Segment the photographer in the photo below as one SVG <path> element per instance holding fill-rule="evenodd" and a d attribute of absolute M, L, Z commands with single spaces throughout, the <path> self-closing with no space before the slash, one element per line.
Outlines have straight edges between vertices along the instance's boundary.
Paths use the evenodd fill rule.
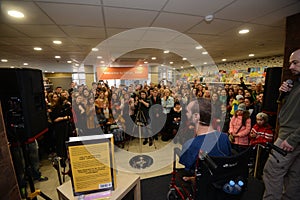
<path fill-rule="evenodd" d="M 147 94 L 145 90 L 141 90 L 139 93 L 139 97 L 138 95 L 136 96 L 134 106 L 135 104 L 135 118 L 136 116 L 135 122 L 138 123 L 140 123 L 136 125 L 140 125 L 147 126 L 149 123 L 150 118 L 149 115 L 149 111 L 150 103 L 147 97 Z M 146 145 L 148 142 L 148 137 L 149 137 L 149 146 L 152 146 L 153 144 L 153 138 L 148 136 L 150 136 L 151 135 L 149 130 L 147 129 L 149 128 L 143 128 L 143 137 L 145 138 L 143 142 L 143 145 Z"/>

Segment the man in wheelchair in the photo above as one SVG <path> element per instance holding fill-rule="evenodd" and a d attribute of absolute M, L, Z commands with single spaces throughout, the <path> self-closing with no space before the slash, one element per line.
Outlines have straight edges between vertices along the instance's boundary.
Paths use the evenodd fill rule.
<path fill-rule="evenodd" d="M 183 180 L 191 183 L 193 189 L 187 189 L 194 194 L 185 199 L 210 200 L 219 199 L 232 199 L 236 198 L 238 193 L 230 189 L 229 181 L 232 187 L 236 187 L 238 182 L 243 184 L 240 186 L 243 187 L 245 182 L 247 182 L 248 172 L 248 162 L 246 153 L 232 156 L 231 144 L 228 138 L 227 134 L 215 130 L 208 125 L 211 117 L 209 111 L 207 111 L 208 105 L 202 102 L 196 101 L 192 101 L 187 107 L 187 115 L 189 122 L 193 124 L 195 136 L 183 144 L 180 154 L 179 162 L 185 166 L 184 172 L 181 171 L 181 175 Z M 183 195 L 177 195 L 182 197 Z"/>

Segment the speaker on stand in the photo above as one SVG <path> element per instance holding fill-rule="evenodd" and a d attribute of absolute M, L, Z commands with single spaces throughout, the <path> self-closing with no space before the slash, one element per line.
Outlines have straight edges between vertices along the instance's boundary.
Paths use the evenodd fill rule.
<path fill-rule="evenodd" d="M 276 124 L 278 105 L 277 100 L 279 96 L 279 88 L 281 84 L 282 71 L 282 67 L 268 67 L 266 70 L 266 75 L 265 80 L 264 91 L 263 102 L 262 111 L 267 114 L 269 115 L 269 123 L 272 127 L 276 128 Z"/>

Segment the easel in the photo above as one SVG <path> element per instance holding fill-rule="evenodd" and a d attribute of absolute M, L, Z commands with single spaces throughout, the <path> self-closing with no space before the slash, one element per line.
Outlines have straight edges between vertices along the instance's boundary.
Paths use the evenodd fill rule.
<path fill-rule="evenodd" d="M 146 129 L 146 125 L 147 121 L 144 114 L 140 109 L 140 106 L 139 108 L 136 116 L 134 125 L 132 129 L 132 133 L 134 133 L 136 128 L 138 128 L 139 145 L 139 153 L 142 153 L 142 127 L 145 127 Z M 155 143 L 155 139 L 153 137 L 152 139 L 153 145 L 155 149 L 157 148 Z M 127 151 L 129 151 L 129 149 L 130 143 L 132 139 L 130 137 L 129 143 L 128 141 Z M 149 139 L 150 141 L 150 136 Z"/>

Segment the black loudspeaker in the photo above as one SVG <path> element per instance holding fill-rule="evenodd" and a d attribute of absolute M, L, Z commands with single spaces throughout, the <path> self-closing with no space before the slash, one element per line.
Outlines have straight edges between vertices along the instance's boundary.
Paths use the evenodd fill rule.
<path fill-rule="evenodd" d="M 23 134 L 18 138 L 21 138 L 28 141 L 33 140 L 47 131 L 48 124 L 46 110 L 46 105 L 44 91 L 42 72 L 43 71 L 35 69 L 19 68 L 0 68 L 0 97 L 1 103 L 3 110 L 4 116 L 4 120 L 8 129 L 9 129 L 16 134 Z"/>
<path fill-rule="evenodd" d="M 279 96 L 279 88 L 281 84 L 282 68 L 283 67 L 270 67 L 266 69 L 266 74 L 264 90 L 263 104 L 262 108 L 263 112 L 265 112 L 271 114 L 276 114 L 277 112 L 278 107 L 277 100 Z"/>

